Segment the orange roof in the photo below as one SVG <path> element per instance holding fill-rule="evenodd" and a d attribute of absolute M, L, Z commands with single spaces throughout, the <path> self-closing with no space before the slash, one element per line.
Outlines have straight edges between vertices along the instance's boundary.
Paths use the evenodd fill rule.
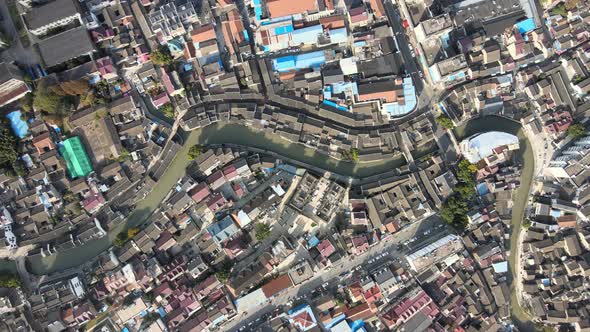
<path fill-rule="evenodd" d="M 324 17 L 320 18 L 319 21 L 322 25 L 324 29 L 332 29 L 341 28 L 345 26 L 345 24 L 344 17 L 340 15 L 334 15 L 336 16 L 332 16 Z"/>
<path fill-rule="evenodd" d="M 373 10 L 375 16 L 378 18 L 385 16 L 385 12 L 383 4 L 383 0 L 370 0 L 371 9 Z"/>
<path fill-rule="evenodd" d="M 202 42 L 216 38 L 215 30 L 211 24 L 207 24 L 200 27 L 191 31 L 191 38 L 193 42 L 194 43 L 198 42 Z"/>
<path fill-rule="evenodd" d="M 243 33 L 244 27 L 240 16 L 236 9 L 228 12 L 228 20 L 222 22 L 222 30 L 226 43 L 230 49 L 231 53 L 235 53 L 235 45 L 238 45 L 245 41 L 245 38 Z"/>
<path fill-rule="evenodd" d="M 266 297 L 271 297 L 280 292 L 294 285 L 289 275 L 288 274 L 284 274 L 267 283 L 261 287 L 261 288 Z"/>
<path fill-rule="evenodd" d="M 291 15 L 303 13 L 309 11 L 314 11 L 318 10 L 317 0 L 267 0 L 267 7 L 270 17 L 274 18 Z"/>
<path fill-rule="evenodd" d="M 396 91 L 384 91 L 380 92 L 375 92 L 371 93 L 359 94 L 359 101 L 366 101 L 380 99 L 385 99 L 387 103 L 388 102 L 394 102 L 397 100 L 397 96 Z"/>
<path fill-rule="evenodd" d="M 368 318 L 374 315 L 372 311 L 370 310 L 370 306 L 365 302 L 354 307 L 350 308 L 346 311 L 346 316 L 352 321 L 363 319 L 363 320 Z"/>

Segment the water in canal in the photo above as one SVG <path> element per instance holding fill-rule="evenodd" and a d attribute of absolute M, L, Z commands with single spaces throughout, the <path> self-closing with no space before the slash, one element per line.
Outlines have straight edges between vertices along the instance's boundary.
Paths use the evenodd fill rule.
<path fill-rule="evenodd" d="M 190 132 L 185 138 L 186 142 L 168 169 L 148 196 L 137 204 L 135 211 L 130 215 L 125 224 L 119 226 L 109 233 L 108 237 L 92 241 L 68 251 L 64 251 L 49 257 L 34 256 L 28 259 L 31 272 L 38 274 L 44 274 L 81 265 L 109 248 L 116 235 L 125 228 L 136 226 L 145 221 L 163 199 L 171 188 L 185 172 L 186 168 L 190 162 L 186 157 L 189 147 L 195 144 L 219 144 L 228 143 L 254 147 L 271 151 L 286 157 L 307 163 L 325 170 L 347 176 L 360 177 L 383 173 L 399 167 L 405 164 L 403 157 L 381 161 L 353 163 L 329 158 L 313 149 L 294 144 L 272 134 L 256 132 L 243 125 L 233 124 L 214 124 L 203 129 Z M 12 267 L 10 262 L 0 262 L 0 266 Z"/>
<path fill-rule="evenodd" d="M 141 224 L 156 208 L 174 184 L 184 174 L 189 162 L 186 157 L 189 147 L 195 144 L 219 144 L 228 143 L 254 147 L 271 151 L 292 159 L 298 160 L 329 171 L 352 177 L 364 177 L 382 173 L 405 164 L 404 158 L 354 164 L 329 158 L 312 149 L 291 143 L 273 134 L 255 132 L 245 126 L 236 124 L 215 124 L 200 130 L 191 131 L 186 138 L 186 142 L 168 169 L 149 195 L 137 204 L 136 210 L 130 215 L 125 224 L 110 232 L 108 237 L 89 242 L 82 246 L 48 257 L 37 256 L 29 259 L 29 265 L 32 273 L 43 274 L 81 265 L 109 248 L 116 234 L 125 228 Z M 524 208 L 531 183 L 534 166 L 532 150 L 522 131 L 519 123 L 500 117 L 489 116 L 472 120 L 465 125 L 457 128 L 453 131 L 459 140 L 477 133 L 492 131 L 502 131 L 517 135 L 520 139 L 519 157 L 523 165 L 521 187 L 515 196 L 512 223 L 512 233 L 510 247 L 514 247 L 523 217 Z M 516 304 L 514 297 L 512 300 L 513 318 L 522 331 L 531 331 L 531 326 L 526 323 L 529 318 Z M 5 268 L 13 270 L 12 262 L 0 261 L 0 269 Z M 510 260 L 511 270 L 513 270 L 516 251 L 511 251 Z"/>
<path fill-rule="evenodd" d="M 518 237 L 524 217 L 525 206 L 526 206 L 534 172 L 534 157 L 532 148 L 521 127 L 520 123 L 500 117 L 491 116 L 470 120 L 466 125 L 459 127 L 454 130 L 455 135 L 458 141 L 466 138 L 474 134 L 491 131 L 503 131 L 518 136 L 519 140 L 520 148 L 516 157 L 522 164 L 521 186 L 513 196 L 514 204 L 512 210 L 512 218 L 510 240 L 509 248 L 516 248 Z M 530 320 L 530 316 L 518 305 L 515 288 L 511 283 L 511 300 L 512 320 L 521 332 L 536 331 L 535 327 Z M 509 260 L 510 270 L 510 281 L 515 270 L 516 256 L 517 250 L 510 250 Z"/>

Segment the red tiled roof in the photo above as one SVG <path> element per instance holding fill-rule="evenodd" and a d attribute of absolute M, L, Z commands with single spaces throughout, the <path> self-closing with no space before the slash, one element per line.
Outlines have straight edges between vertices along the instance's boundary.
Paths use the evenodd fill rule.
<path fill-rule="evenodd" d="M 298 14 L 310 11 L 310 12 L 317 11 L 318 7 L 317 0 L 267 0 L 267 7 L 270 17 L 273 18 Z"/>
<path fill-rule="evenodd" d="M 201 182 L 196 186 L 189 190 L 188 195 L 197 203 L 201 202 L 204 199 L 208 196 L 209 196 L 210 192 L 208 185 L 204 182 Z"/>
<path fill-rule="evenodd" d="M 216 38 L 215 30 L 211 24 L 207 24 L 200 27 L 191 31 L 191 38 L 193 42 L 194 43 L 198 42 L 202 42 Z"/>
<path fill-rule="evenodd" d="M 261 288 L 266 297 L 271 297 L 280 292 L 288 288 L 293 286 L 293 282 L 288 274 L 284 274 L 270 281 L 261 287 Z"/>

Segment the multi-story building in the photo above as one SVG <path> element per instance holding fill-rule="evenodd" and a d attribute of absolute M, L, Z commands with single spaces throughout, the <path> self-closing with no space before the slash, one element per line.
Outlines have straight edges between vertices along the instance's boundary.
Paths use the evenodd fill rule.
<path fill-rule="evenodd" d="M 24 15 L 25 22 L 28 30 L 33 34 L 39 36 L 44 35 L 54 29 L 72 24 L 76 21 L 82 24 L 81 16 L 77 7 L 72 0 L 54 0 L 41 6 L 31 8 L 31 10 Z"/>
<path fill-rule="evenodd" d="M 6 105 L 23 97 L 26 93 L 30 92 L 30 88 L 28 86 L 24 81 L 22 75 L 17 67 L 11 64 L 5 63 L 0 63 L 0 107 Z"/>

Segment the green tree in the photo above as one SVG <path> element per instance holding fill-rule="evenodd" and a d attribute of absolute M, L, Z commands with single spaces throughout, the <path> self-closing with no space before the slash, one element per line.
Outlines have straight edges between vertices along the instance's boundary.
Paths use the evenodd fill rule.
<path fill-rule="evenodd" d="M 345 151 L 342 153 L 344 161 L 345 160 L 350 160 L 348 161 L 358 162 L 359 160 L 359 149 L 355 148 L 351 148 L 349 151 Z"/>
<path fill-rule="evenodd" d="M 0 288 L 17 288 L 21 286 L 21 284 L 20 279 L 16 276 L 12 274 L 0 274 Z"/>
<path fill-rule="evenodd" d="M 173 61 L 174 60 L 167 47 L 159 47 L 159 48 L 155 50 L 150 54 L 150 58 L 154 64 L 161 66 L 166 65 L 170 65 Z"/>
<path fill-rule="evenodd" d="M 464 200 L 457 196 L 453 195 L 444 202 L 442 207 L 440 213 L 441 218 L 447 223 L 455 226 L 461 228 L 466 226 L 468 221 L 467 216 L 468 208 L 467 204 Z"/>
<path fill-rule="evenodd" d="M 0 122 L 0 166 L 6 168 L 12 168 L 16 162 L 18 157 L 17 148 L 17 143 L 16 138 L 13 134 L 9 127 L 9 124 L 5 121 Z"/>
<path fill-rule="evenodd" d="M 69 110 L 69 106 L 66 101 L 65 97 L 58 94 L 50 87 L 49 87 L 47 82 L 41 81 L 38 85 L 35 94 L 34 93 L 33 105 L 36 110 L 42 111 L 49 114 L 54 114 L 62 116 L 66 116 Z"/>
<path fill-rule="evenodd" d="M 581 124 L 573 124 L 568 128 L 567 133 L 570 136 L 574 138 L 578 138 L 582 137 L 586 135 L 586 131 L 585 127 Z"/>
<path fill-rule="evenodd" d="M 447 116 L 443 114 L 442 114 L 436 118 L 436 122 L 442 127 L 449 130 L 454 128 L 455 127 L 453 121 Z"/>
<path fill-rule="evenodd" d="M 32 93 L 27 93 L 24 97 L 19 100 L 19 106 L 23 111 L 28 112 L 32 111 L 33 109 L 33 103 L 34 97 Z"/>
<path fill-rule="evenodd" d="M 161 107 L 161 112 L 167 117 L 173 119 L 175 118 L 175 110 L 172 104 L 171 103 L 167 103 Z"/>
<path fill-rule="evenodd" d="M 215 274 L 217 278 L 220 282 L 224 283 L 228 281 L 233 267 L 233 263 L 232 262 L 228 260 L 221 264 L 215 273 Z"/>
<path fill-rule="evenodd" d="M 199 157 L 203 150 L 202 146 L 198 145 L 194 145 L 189 149 L 188 154 L 188 158 L 189 160 L 193 160 Z"/>
<path fill-rule="evenodd" d="M 257 240 L 261 241 L 269 237 L 271 233 L 271 230 L 269 225 L 262 223 L 257 223 L 255 229 L 255 236 Z"/>
<path fill-rule="evenodd" d="M 113 242 L 113 244 L 117 247 L 123 247 L 123 245 L 127 242 L 128 238 L 129 240 L 128 233 L 124 231 L 117 234 L 117 235 Z"/>
<path fill-rule="evenodd" d="M 140 229 L 136 227 L 132 227 L 127 230 L 127 237 L 128 239 L 133 238 L 136 234 L 140 232 Z"/>
<path fill-rule="evenodd" d="M 469 184 L 474 184 L 474 175 L 477 171 L 477 166 L 474 164 L 465 159 L 464 159 L 459 162 L 457 169 L 457 178 L 464 183 Z"/>

